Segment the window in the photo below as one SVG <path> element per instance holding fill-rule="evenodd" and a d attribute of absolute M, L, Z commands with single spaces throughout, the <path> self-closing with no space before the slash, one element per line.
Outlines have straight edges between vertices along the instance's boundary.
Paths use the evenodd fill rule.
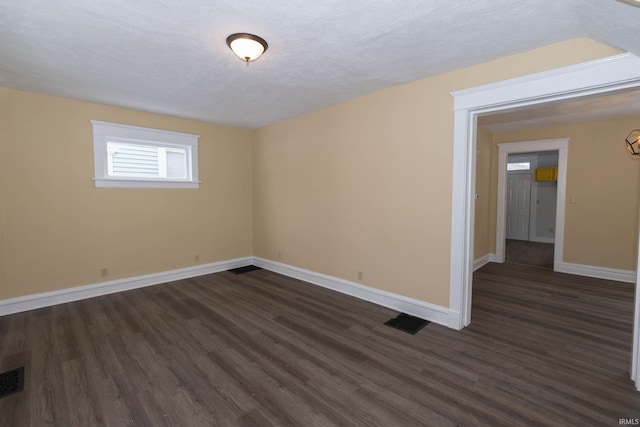
<path fill-rule="evenodd" d="M 93 130 L 95 181 L 95 186 L 99 188 L 198 188 L 198 135 L 181 133 L 96 121 L 92 120 Z"/>
<path fill-rule="evenodd" d="M 509 171 L 530 170 L 530 166 L 531 166 L 530 162 L 515 162 L 511 163 L 507 163 L 507 170 Z"/>

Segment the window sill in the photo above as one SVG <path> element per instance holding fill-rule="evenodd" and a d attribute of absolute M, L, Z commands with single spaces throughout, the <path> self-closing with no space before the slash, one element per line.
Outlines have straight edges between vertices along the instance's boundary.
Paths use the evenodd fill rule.
<path fill-rule="evenodd" d="M 139 188 L 162 189 L 198 189 L 201 181 L 181 181 L 161 180 L 127 179 L 102 179 L 94 178 L 95 186 L 97 188 Z"/>

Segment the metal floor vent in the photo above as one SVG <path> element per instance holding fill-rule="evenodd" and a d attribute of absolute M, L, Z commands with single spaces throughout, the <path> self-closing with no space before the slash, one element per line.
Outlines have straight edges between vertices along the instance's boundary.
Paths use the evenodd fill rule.
<path fill-rule="evenodd" d="M 24 366 L 16 369 L 0 373 L 0 398 L 16 393 L 21 392 L 24 387 Z"/>
<path fill-rule="evenodd" d="M 404 313 L 400 313 L 396 318 L 386 321 L 384 324 L 391 327 L 402 331 L 411 334 L 415 334 L 428 324 L 430 323 L 429 321 L 409 315 Z"/>
<path fill-rule="evenodd" d="M 254 265 L 250 265 L 244 267 L 236 268 L 228 270 L 230 272 L 234 274 L 240 274 L 247 273 L 252 271 L 261 270 L 261 268 Z"/>

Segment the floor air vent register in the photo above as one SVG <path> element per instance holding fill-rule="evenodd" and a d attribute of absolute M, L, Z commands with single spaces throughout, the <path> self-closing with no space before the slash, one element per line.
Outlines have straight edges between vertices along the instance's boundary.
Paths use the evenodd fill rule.
<path fill-rule="evenodd" d="M 0 373 L 0 398 L 2 398 L 22 391 L 24 387 L 24 366 L 16 369 Z"/>
<path fill-rule="evenodd" d="M 423 328 L 430 323 L 429 321 L 409 315 L 404 313 L 400 313 L 396 318 L 386 321 L 384 324 L 391 327 L 402 331 L 411 334 L 415 334 Z"/>
<path fill-rule="evenodd" d="M 261 268 L 254 265 L 248 265 L 250 266 L 241 267 L 228 270 L 230 272 L 237 275 L 238 274 L 242 274 L 247 273 L 252 271 L 261 270 Z"/>

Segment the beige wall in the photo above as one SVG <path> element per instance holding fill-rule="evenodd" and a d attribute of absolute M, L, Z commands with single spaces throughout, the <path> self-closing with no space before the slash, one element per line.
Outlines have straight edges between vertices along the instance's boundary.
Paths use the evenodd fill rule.
<path fill-rule="evenodd" d="M 640 160 L 629 155 L 625 149 L 624 140 L 630 131 L 638 127 L 640 116 L 612 120 L 507 133 L 495 134 L 495 143 L 538 140 L 569 137 L 567 176 L 567 191 L 563 262 L 635 271 L 637 255 L 639 197 L 640 185 Z M 577 203 L 569 203 L 573 195 Z M 495 225 L 495 214 L 492 219 Z"/>
<path fill-rule="evenodd" d="M 197 122 L 0 88 L 0 233 L 0 299 L 4 299 L 196 265 L 252 255 L 251 180 L 251 132 Z M 199 134 L 199 170 L 202 183 L 199 190 L 95 189 L 93 182 L 93 151 L 90 119 Z M 100 268 L 109 268 L 109 277 L 100 277 Z M 195 262 L 195 254 L 200 255 L 199 263 Z"/>
<path fill-rule="evenodd" d="M 476 193 L 478 197 L 475 201 L 474 248 L 474 261 L 495 252 L 495 219 L 492 221 L 490 217 L 491 211 L 491 205 L 495 203 L 496 186 L 492 180 L 492 173 L 493 169 L 497 168 L 497 157 L 494 152 L 495 145 L 493 139 L 493 134 L 483 128 L 479 127 L 477 131 L 476 178 Z"/>
<path fill-rule="evenodd" d="M 388 89 L 256 131 L 254 137 L 254 255 L 357 282 L 358 270 L 363 272 L 363 284 L 443 306 L 449 306 L 453 116 L 451 91 L 462 89 L 616 54 L 617 50 L 586 40 L 574 40 Z"/>
<path fill-rule="evenodd" d="M 204 263 L 255 255 L 355 281 L 361 271 L 363 284 L 448 307 L 450 241 L 452 138 L 453 120 L 451 91 L 611 55 L 619 51 L 587 40 L 574 40 L 392 88 L 263 129 L 251 132 L 187 120 L 4 89 L 0 89 L 0 284 L 0 300 L 194 265 L 196 253 Z M 199 190 L 150 190 L 96 189 L 93 184 L 93 160 L 90 119 L 200 134 L 200 177 L 203 182 Z M 109 277 L 100 277 L 101 268 L 109 268 Z"/>

